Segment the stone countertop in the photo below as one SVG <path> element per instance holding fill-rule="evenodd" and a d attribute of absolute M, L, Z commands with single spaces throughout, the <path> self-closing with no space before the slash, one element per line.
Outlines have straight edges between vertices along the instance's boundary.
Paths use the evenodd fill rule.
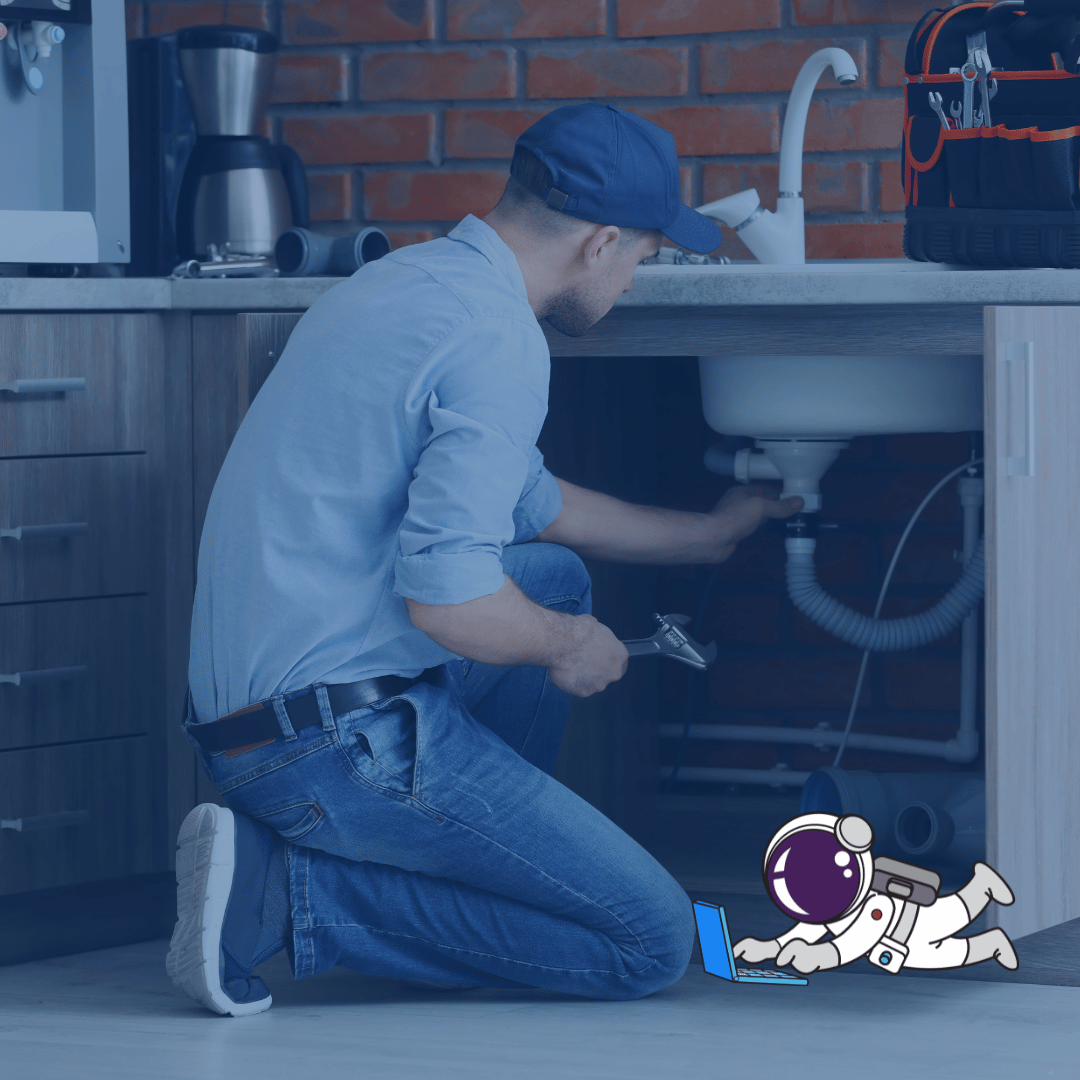
<path fill-rule="evenodd" d="M 813 261 L 803 266 L 766 265 L 750 262 L 718 266 L 645 266 L 638 269 L 633 290 L 619 298 L 619 308 L 688 308 L 898 305 L 1080 304 L 1080 270 L 1033 269 L 1011 270 L 954 267 L 900 260 Z M 223 279 L 108 278 L 64 279 L 0 277 L 0 310 L 9 311 L 273 311 L 304 310 L 341 279 L 328 277 Z"/>

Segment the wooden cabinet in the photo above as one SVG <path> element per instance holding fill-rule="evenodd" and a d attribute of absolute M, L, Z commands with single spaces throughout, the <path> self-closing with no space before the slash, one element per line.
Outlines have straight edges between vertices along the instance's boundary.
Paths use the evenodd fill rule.
<path fill-rule="evenodd" d="M 0 318 L 0 812 L 0 896 L 168 871 L 164 823 L 166 713 L 164 692 L 167 492 L 164 320 L 155 314 L 2 314 Z"/>
<path fill-rule="evenodd" d="M 985 381 L 987 584 L 986 592 L 988 861 L 1008 880 L 1018 898 L 1012 907 L 997 909 L 996 918 L 1011 936 L 1024 935 L 1080 916 L 1080 560 L 1077 555 L 1080 519 L 1076 490 L 1080 464 L 1080 307 L 1000 307 L 986 309 Z"/>

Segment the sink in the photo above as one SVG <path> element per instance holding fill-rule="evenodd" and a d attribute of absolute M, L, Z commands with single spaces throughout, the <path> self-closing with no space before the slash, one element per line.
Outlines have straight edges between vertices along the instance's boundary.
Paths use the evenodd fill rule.
<path fill-rule="evenodd" d="M 699 356 L 703 406 L 708 425 L 720 434 L 783 439 L 847 439 L 858 435 L 982 430 L 983 424 L 982 378 L 983 360 L 980 354 L 907 354 L 866 356 L 809 355 Z"/>
<path fill-rule="evenodd" d="M 652 276 L 676 274 L 683 275 L 777 274 L 866 273 L 935 273 L 978 270 L 978 267 L 914 261 L 902 258 L 898 259 L 865 259 L 813 260 L 798 264 L 761 263 L 756 260 L 740 260 L 720 265 L 705 265 L 649 264 L 638 268 L 637 274 Z"/>

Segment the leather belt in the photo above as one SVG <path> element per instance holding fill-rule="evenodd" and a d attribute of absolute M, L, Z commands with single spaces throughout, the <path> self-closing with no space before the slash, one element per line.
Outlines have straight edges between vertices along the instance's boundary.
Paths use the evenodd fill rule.
<path fill-rule="evenodd" d="M 229 751 L 230 757 L 284 737 L 271 700 L 267 700 L 244 708 L 212 722 L 192 725 L 189 730 L 193 738 L 208 752 Z M 396 695 L 425 679 L 426 672 L 414 678 L 388 675 L 346 684 L 326 685 L 332 715 L 338 716 Z M 323 723 L 316 692 L 313 687 L 282 703 L 295 731 Z"/>

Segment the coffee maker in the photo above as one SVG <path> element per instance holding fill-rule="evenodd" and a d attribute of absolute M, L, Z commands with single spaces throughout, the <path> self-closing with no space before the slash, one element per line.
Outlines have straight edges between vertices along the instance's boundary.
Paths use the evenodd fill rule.
<path fill-rule="evenodd" d="M 276 240 L 288 227 L 308 225 L 306 176 L 300 159 L 291 148 L 270 142 L 261 132 L 271 91 L 278 44 L 273 34 L 260 30 L 225 25 L 190 27 L 177 33 L 176 45 L 182 79 L 192 109 L 197 135 L 180 184 L 176 221 L 177 254 L 181 260 L 231 261 L 272 260 Z"/>

